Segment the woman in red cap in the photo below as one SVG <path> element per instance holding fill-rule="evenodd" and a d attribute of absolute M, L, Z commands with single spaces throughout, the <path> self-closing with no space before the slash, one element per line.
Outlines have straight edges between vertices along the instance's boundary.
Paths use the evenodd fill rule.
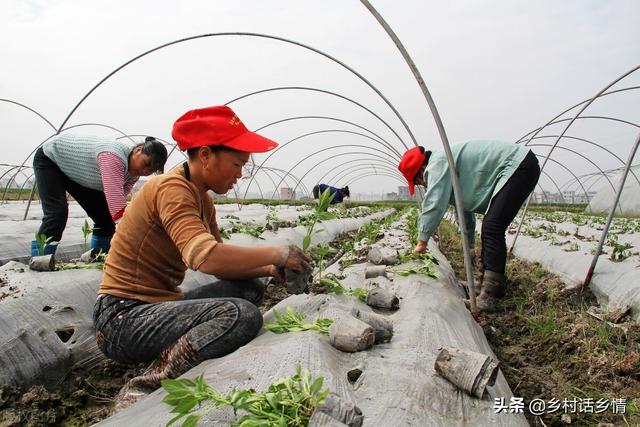
<path fill-rule="evenodd" d="M 99 349 L 109 358 L 126 363 L 153 362 L 143 374 L 130 380 L 122 389 L 116 401 L 116 410 L 125 407 L 159 387 L 162 379 L 177 377 L 202 360 L 224 356 L 252 340 L 262 328 L 262 316 L 256 305 L 263 299 L 264 287 L 257 277 L 273 276 L 282 281 L 284 267 L 300 273 L 309 269 L 309 260 L 297 246 L 272 246 L 253 248 L 223 244 L 216 221 L 215 207 L 208 191 L 224 195 L 242 175 L 242 170 L 251 153 L 268 151 L 278 146 L 275 142 L 249 131 L 229 107 L 212 107 L 189 111 L 175 122 L 172 134 L 180 149 L 188 152 L 188 161 L 161 176 L 155 177 L 145 184 L 129 206 L 112 241 L 94 311 L 94 321 Z M 183 299 L 180 287 L 187 268 L 225 279 L 198 288 L 198 299 Z"/>
<path fill-rule="evenodd" d="M 480 140 L 460 143 L 451 146 L 462 192 L 462 201 L 467 227 L 466 233 L 473 248 L 475 240 L 475 213 L 484 214 L 481 231 L 482 249 L 481 258 L 484 270 L 481 292 L 477 300 L 478 309 L 482 311 L 495 311 L 497 298 L 503 298 L 505 291 L 506 242 L 505 237 L 506 230 L 535 186 L 541 171 L 536 157 L 526 146 L 497 141 Z M 426 151 L 423 147 L 415 147 L 405 152 L 398 168 L 408 181 L 410 194 L 414 194 L 415 184 L 426 187 L 418 222 L 418 243 L 414 251 L 426 252 L 428 239 L 432 236 L 450 205 L 455 205 L 449 165 L 443 150 Z"/>

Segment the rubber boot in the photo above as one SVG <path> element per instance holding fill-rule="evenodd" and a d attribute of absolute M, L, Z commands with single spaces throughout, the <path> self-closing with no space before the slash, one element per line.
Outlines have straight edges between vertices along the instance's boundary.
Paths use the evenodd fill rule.
<path fill-rule="evenodd" d="M 172 379 L 178 377 L 199 363 L 201 359 L 197 351 L 193 347 L 185 334 L 179 340 L 161 352 L 157 359 L 140 375 L 131 379 L 125 384 L 116 397 L 114 411 L 117 412 L 130 406 L 157 389 L 161 386 L 161 381 L 165 379 Z"/>
<path fill-rule="evenodd" d="M 476 300 L 478 311 L 489 312 L 495 312 L 496 308 L 497 300 L 505 296 L 505 289 L 506 277 L 502 274 L 488 270 L 487 269 L 484 273 L 483 279 L 481 287 L 482 291 Z"/>
<path fill-rule="evenodd" d="M 53 244 L 46 244 L 44 248 L 44 253 L 42 254 L 39 253 L 39 246 L 37 241 L 32 239 L 31 244 L 31 255 L 32 257 L 36 256 L 45 255 L 55 254 L 57 247 L 57 243 Z"/>
<path fill-rule="evenodd" d="M 92 249 L 92 254 L 94 249 L 98 252 L 101 250 L 105 254 L 109 252 L 110 246 L 111 236 L 107 237 L 101 236 L 97 236 L 94 234 L 92 234 L 90 245 L 90 249 Z"/>

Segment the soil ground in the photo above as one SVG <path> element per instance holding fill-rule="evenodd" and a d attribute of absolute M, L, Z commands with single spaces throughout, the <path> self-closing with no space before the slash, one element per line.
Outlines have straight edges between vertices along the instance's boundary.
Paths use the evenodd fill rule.
<path fill-rule="evenodd" d="M 616 327 L 587 314 L 587 308 L 599 305 L 589 289 L 568 289 L 558 277 L 546 271 L 538 264 L 514 258 L 508 260 L 506 274 L 508 278 L 505 297 L 499 305 L 496 313 L 480 315 L 480 321 L 489 342 L 501 362 L 501 368 L 515 396 L 524 398 L 525 408 L 532 399 L 541 399 L 546 402 L 552 399 L 560 400 L 560 409 L 549 415 L 548 408 L 542 416 L 534 416 L 525 409 L 525 414 L 532 426 L 608 426 L 640 426 L 640 326 L 628 317 Z M 439 248 L 446 255 L 459 278 L 466 280 L 458 233 L 454 225 L 443 221 L 439 230 Z M 564 413 L 562 405 L 567 398 L 570 402 L 574 398 L 579 399 L 607 400 L 625 398 L 626 402 L 626 414 L 614 414 L 611 407 L 602 413 Z M 480 269 L 476 264 L 476 283 L 479 283 Z M 475 249 L 480 254 L 479 241 Z"/>

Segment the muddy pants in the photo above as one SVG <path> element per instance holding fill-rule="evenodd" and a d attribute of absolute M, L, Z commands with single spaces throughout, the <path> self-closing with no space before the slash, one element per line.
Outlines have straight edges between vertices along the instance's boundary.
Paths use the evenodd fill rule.
<path fill-rule="evenodd" d="M 87 213 L 94 223 L 93 235 L 98 237 L 109 238 L 115 233 L 115 224 L 111 216 L 104 193 L 96 190 L 84 187 L 72 180 L 62 172 L 58 166 L 44 154 L 43 149 L 39 148 L 34 155 L 33 166 L 38 190 L 43 212 L 43 219 L 38 234 L 44 234 L 56 243 L 60 241 L 67 222 L 68 214 L 67 192 L 74 198 Z"/>
<path fill-rule="evenodd" d="M 482 261 L 485 269 L 504 275 L 506 262 L 506 249 L 505 234 L 508 227 L 529 195 L 533 190 L 538 181 L 540 174 L 540 167 L 535 154 L 529 152 L 516 170 L 503 187 L 494 197 L 491 202 L 490 207 L 483 219 L 481 232 L 482 248 Z"/>
<path fill-rule="evenodd" d="M 97 334 L 98 345 L 107 357 L 125 363 L 146 363 L 156 359 L 161 352 L 185 334 L 201 359 L 217 358 L 230 353 L 253 339 L 262 328 L 263 318 L 256 305 L 260 303 L 264 295 L 264 285 L 258 280 L 229 281 L 221 280 L 199 288 L 197 298 L 158 303 L 149 303 L 107 295 L 100 295 L 95 304 L 93 318 Z"/>

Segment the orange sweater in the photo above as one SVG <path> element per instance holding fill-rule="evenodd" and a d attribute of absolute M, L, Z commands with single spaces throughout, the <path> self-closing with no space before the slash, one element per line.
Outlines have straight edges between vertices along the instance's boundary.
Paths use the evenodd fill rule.
<path fill-rule="evenodd" d="M 187 268 L 197 270 L 206 259 L 217 243 L 211 232 L 217 228 L 213 201 L 208 195 L 202 199 L 196 187 L 185 178 L 183 166 L 181 165 L 167 173 L 149 180 L 135 196 L 118 226 L 111 243 L 111 248 L 105 264 L 103 279 L 98 293 L 139 300 L 151 303 L 182 299 L 182 293 L 178 286 L 182 283 Z"/>

